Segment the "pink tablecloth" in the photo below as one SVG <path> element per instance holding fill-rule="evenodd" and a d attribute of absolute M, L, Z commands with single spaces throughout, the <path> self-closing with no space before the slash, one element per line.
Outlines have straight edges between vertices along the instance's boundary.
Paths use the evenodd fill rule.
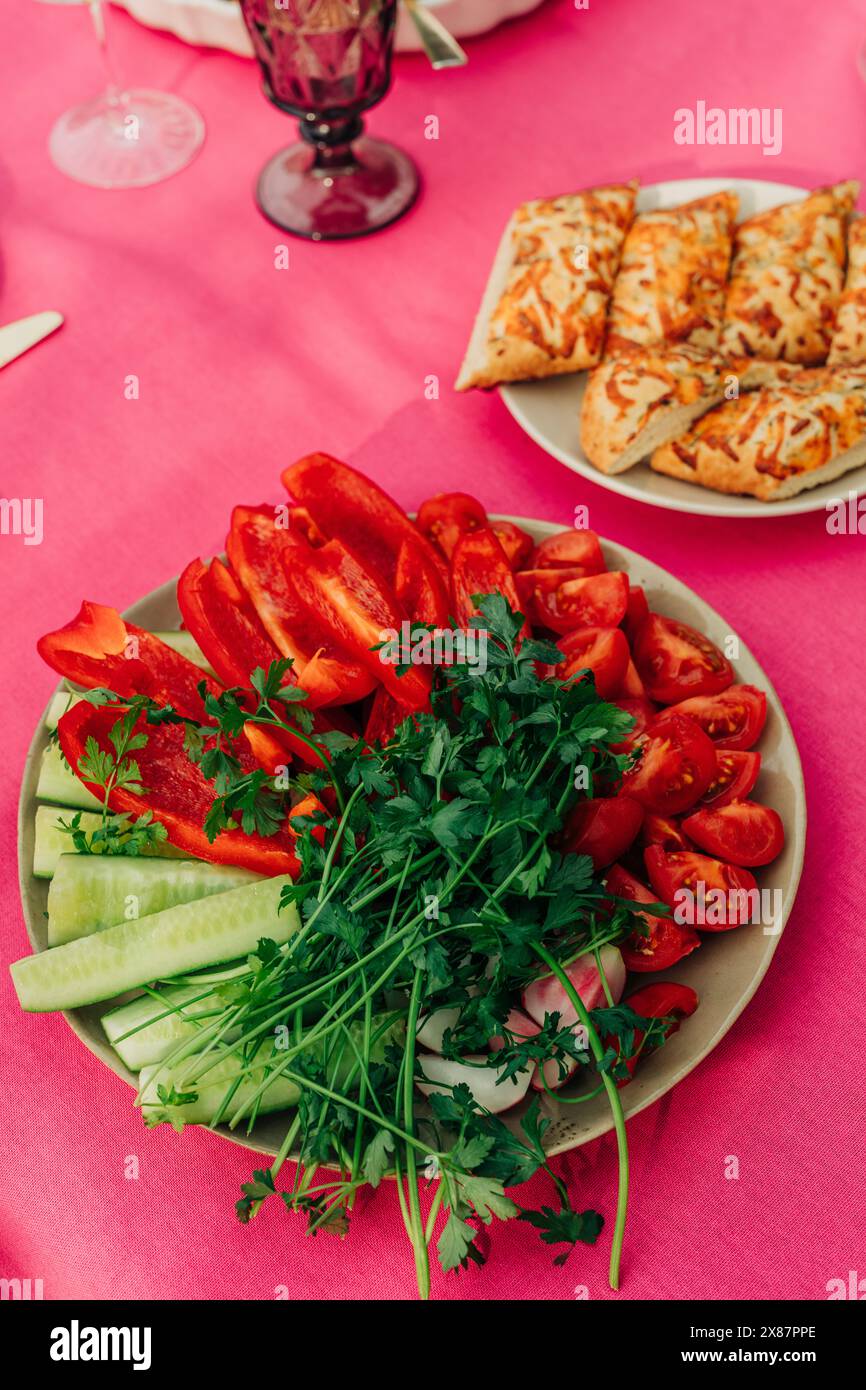
<path fill-rule="evenodd" d="M 83 595 L 122 607 L 222 541 L 231 504 L 279 498 L 278 469 L 310 448 L 325 448 L 365 468 L 409 507 L 434 489 L 471 489 L 492 508 L 570 523 L 576 500 L 589 504 L 592 525 L 674 571 L 722 611 L 760 657 L 785 703 L 803 752 L 812 826 L 799 902 L 767 979 L 732 1033 L 674 1093 L 630 1125 L 635 1181 L 622 1298 L 826 1297 L 827 1281 L 866 1268 L 862 1199 L 863 833 L 864 537 L 826 535 L 824 516 L 745 522 L 694 519 L 630 503 L 576 478 L 524 438 L 495 396 L 454 397 L 450 387 L 495 241 L 511 206 L 526 197 L 618 178 L 737 173 L 810 185 L 863 173 L 866 91 L 854 68 L 866 21 L 860 0 L 732 0 L 721 6 L 682 0 L 594 0 L 587 11 L 562 1 L 473 44 L 467 70 L 435 75 L 421 58 L 400 59 L 393 93 L 369 123 L 413 152 L 425 175 L 424 198 L 405 221 L 366 243 L 315 246 L 291 241 L 289 270 L 273 268 L 278 234 L 252 207 L 251 182 L 264 159 L 292 134 L 290 123 L 265 103 L 249 62 L 184 46 L 113 15 L 119 60 L 138 83 L 174 87 L 202 109 L 208 140 L 194 167 L 161 187 L 123 194 L 93 193 L 58 176 L 45 155 L 50 121 L 99 82 L 85 12 L 18 3 L 2 60 L 7 140 L 0 178 L 1 321 L 55 306 L 68 316 L 63 332 L 1 374 L 0 487 L 4 496 L 44 498 L 45 534 L 41 548 L 2 536 L 4 758 L 0 764 L 3 957 L 13 959 L 27 948 L 16 883 L 16 806 L 23 755 L 53 680 L 34 652 L 36 635 L 69 617 Z M 414 1283 L 393 1191 L 381 1190 L 344 1245 L 322 1237 L 313 1245 L 277 1206 L 242 1230 L 231 1210 L 251 1157 L 205 1133 L 144 1132 L 127 1089 L 83 1049 L 60 1018 L 20 1015 L 4 970 L 0 976 L 3 1158 L 0 1276 L 42 1277 L 46 1297 L 271 1298 L 281 1285 L 295 1298 L 410 1297 Z M 616 1163 L 609 1140 L 575 1153 L 563 1165 L 581 1197 L 611 1217 L 605 1238 L 560 1269 L 524 1224 L 498 1228 L 487 1269 L 434 1282 L 437 1297 L 571 1299 L 577 1285 L 604 1299 Z M 673 111 L 697 103 L 783 109 L 783 153 L 673 144 Z M 127 375 L 140 377 L 140 399 L 124 399 Z M 739 1157 L 739 1181 L 725 1180 L 726 1156 Z M 442 382 L 439 400 L 424 397 L 431 373 Z M 123 1176 L 128 1155 L 139 1158 L 138 1181 Z M 425 139 L 427 116 L 438 116 L 439 140 Z"/>

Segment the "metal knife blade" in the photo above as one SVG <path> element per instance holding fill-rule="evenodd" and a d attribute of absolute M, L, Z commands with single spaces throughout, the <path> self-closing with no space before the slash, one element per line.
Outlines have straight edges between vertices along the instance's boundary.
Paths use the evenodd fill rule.
<path fill-rule="evenodd" d="M 43 311 L 9 324 L 0 328 L 0 368 L 5 366 L 56 330 L 64 322 L 62 314 L 56 311 Z"/>

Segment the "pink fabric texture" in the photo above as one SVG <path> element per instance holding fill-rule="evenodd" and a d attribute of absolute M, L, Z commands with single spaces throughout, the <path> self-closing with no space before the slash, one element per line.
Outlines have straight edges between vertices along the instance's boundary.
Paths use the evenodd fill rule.
<path fill-rule="evenodd" d="M 173 88 L 202 109 L 209 135 L 191 168 L 164 185 L 129 193 L 97 193 L 64 180 L 48 162 L 45 139 L 55 116 L 99 86 L 98 59 L 84 10 L 20 3 L 6 19 L 2 88 L 14 118 L 0 174 L 1 321 L 56 307 L 68 320 L 57 336 L 2 372 L 2 495 L 44 498 L 44 543 L 0 535 L 3 602 L 0 927 L 5 961 L 28 949 L 16 881 L 16 801 L 25 752 L 54 680 L 36 656 L 35 638 L 70 617 L 83 596 L 122 607 L 221 544 L 233 503 L 280 499 L 279 469 L 308 450 L 322 447 L 365 469 L 409 508 L 437 489 L 468 489 L 493 509 L 569 523 L 577 501 L 589 505 L 591 526 L 669 568 L 720 610 L 759 656 L 779 692 L 800 742 L 811 826 L 800 896 L 766 981 L 727 1038 L 671 1095 L 629 1124 L 634 1182 L 621 1299 L 827 1298 L 827 1281 L 866 1271 L 862 1198 L 863 840 L 864 536 L 828 536 L 824 514 L 739 522 L 674 515 L 624 500 L 574 476 L 524 438 L 495 394 L 456 397 L 451 388 L 501 226 L 519 200 L 617 179 L 739 174 L 809 185 L 862 175 L 866 91 L 854 64 L 866 27 L 860 0 L 732 0 L 718 7 L 687 0 L 593 0 L 587 11 L 553 0 L 531 16 L 471 43 L 467 69 L 434 74 L 421 56 L 398 59 L 393 93 L 368 119 L 371 131 L 394 138 L 416 157 L 426 184 L 418 207 L 388 232 L 350 245 L 311 245 L 286 238 L 259 216 L 250 197 L 256 171 L 295 128 L 264 101 L 251 63 L 178 43 L 112 13 L 117 62 L 135 84 Z M 365 1206 L 348 1240 L 310 1239 L 276 1204 L 243 1230 L 232 1206 L 256 1159 L 202 1132 L 144 1131 L 126 1088 L 87 1053 L 59 1017 L 21 1015 L 5 969 L 0 974 L 3 1165 L 0 1276 L 43 1278 L 46 1298 L 272 1298 L 282 1285 L 293 1299 L 412 1298 L 414 1276 L 393 1190 L 383 1188 Z M 606 1273 L 616 1188 L 612 1137 L 559 1161 L 577 1197 L 609 1218 L 603 1238 L 557 1269 L 535 1233 L 517 1221 L 493 1230 L 489 1265 L 456 1278 L 434 1273 L 435 1297 L 469 1299 L 608 1299 Z M 783 152 L 674 144 L 674 110 L 698 103 L 783 109 Z M 289 242 L 289 269 L 275 269 L 275 247 Z M 739 1181 L 724 1179 L 726 1156 L 739 1157 Z M 139 399 L 124 398 L 127 376 L 139 377 Z M 139 1159 L 138 1181 L 123 1176 L 128 1155 Z"/>

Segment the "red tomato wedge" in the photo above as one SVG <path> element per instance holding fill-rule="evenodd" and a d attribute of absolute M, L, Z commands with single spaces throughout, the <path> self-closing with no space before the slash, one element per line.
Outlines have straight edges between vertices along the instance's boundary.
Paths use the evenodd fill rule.
<path fill-rule="evenodd" d="M 634 700 L 641 699 L 646 699 L 646 690 L 633 662 L 630 657 L 621 688 L 618 694 L 625 698 Z"/>
<path fill-rule="evenodd" d="M 644 846 L 657 845 L 669 851 L 689 851 L 693 846 L 681 828 L 681 823 L 675 818 L 649 812 L 645 816 L 641 831 L 641 842 Z"/>
<path fill-rule="evenodd" d="M 697 723 L 685 716 L 665 714 L 657 718 L 631 745 L 639 752 L 639 762 L 623 776 L 621 792 L 638 800 L 649 810 L 668 815 L 679 813 L 694 805 L 708 788 L 715 774 L 716 756 L 712 743 Z"/>
<path fill-rule="evenodd" d="M 641 911 L 640 915 L 649 930 L 647 937 L 635 932 L 620 948 L 627 969 L 640 973 L 668 969 L 700 945 L 700 937 L 693 929 L 678 925 L 672 918 Z M 614 864 L 607 874 L 606 883 L 608 892 L 633 904 L 654 904 L 659 901 L 649 888 L 619 864 Z"/>
<path fill-rule="evenodd" d="M 616 628 L 593 626 L 575 630 L 560 639 L 557 644 L 564 655 L 564 663 L 553 668 L 558 679 L 569 680 L 578 677 L 582 671 L 589 670 L 593 674 L 597 691 L 603 699 L 612 699 L 621 684 L 628 662 L 628 646 L 622 630 Z"/>
<path fill-rule="evenodd" d="M 651 885 L 659 899 L 671 907 L 679 924 L 695 926 L 704 931 L 724 931 L 748 922 L 758 901 L 757 885 L 753 875 L 746 869 L 727 864 L 718 859 L 693 852 L 667 852 L 658 846 L 649 846 L 644 853 L 644 860 Z"/>
<path fill-rule="evenodd" d="M 692 696 L 706 696 L 718 694 L 733 682 L 733 671 L 726 657 L 709 639 L 689 626 L 658 614 L 650 613 L 636 633 L 633 645 L 634 660 L 649 697 L 665 704 L 671 704 Z"/>
<path fill-rule="evenodd" d="M 630 643 L 633 643 L 636 634 L 644 620 L 649 616 L 650 612 L 648 602 L 644 591 L 641 587 L 630 585 L 626 613 L 622 624 Z"/>
<path fill-rule="evenodd" d="M 744 750 L 750 748 L 760 737 L 766 721 L 767 705 L 766 694 L 754 686 L 734 684 L 719 694 L 712 696 L 700 696 L 680 702 L 669 711 L 683 713 L 695 719 L 718 747 L 731 750 Z"/>
<path fill-rule="evenodd" d="M 459 624 L 465 626 L 478 611 L 473 600 L 473 595 L 485 595 L 492 592 L 500 591 L 515 612 L 523 610 L 508 561 L 497 538 L 488 527 L 462 534 L 453 551 L 451 567 L 454 614 Z M 528 636 L 530 631 L 528 622 L 524 621 L 520 636 Z"/>
<path fill-rule="evenodd" d="M 614 702 L 618 708 L 630 715 L 634 720 L 634 727 L 623 742 L 615 745 L 611 745 L 611 750 L 616 753 L 621 753 L 627 751 L 655 718 L 658 712 L 656 706 L 644 698 L 636 697 L 621 698 L 618 694 Z"/>
<path fill-rule="evenodd" d="M 388 631 L 399 635 L 406 616 L 392 591 L 365 568 L 356 555 L 340 541 L 331 539 L 323 547 L 311 548 L 300 536 L 288 537 L 285 564 L 290 572 L 292 585 L 311 618 L 408 709 L 419 709 L 427 705 L 431 687 L 430 667 L 411 665 L 401 677 L 396 661 L 386 659 L 384 651 L 374 650 L 385 641 Z"/>
<path fill-rule="evenodd" d="M 586 799 L 577 804 L 569 814 L 562 833 L 562 848 L 564 852 L 590 855 L 595 869 L 605 868 L 625 853 L 636 837 L 643 819 L 643 810 L 639 803 L 627 797 Z"/>
<path fill-rule="evenodd" d="M 147 735 L 147 744 L 134 753 L 146 791 L 139 795 L 126 788 L 117 788 L 108 795 L 111 811 L 137 816 L 150 810 L 155 820 L 165 826 L 170 844 L 208 862 L 239 865 L 269 875 L 299 872 L 300 865 L 293 851 L 293 839 L 287 826 L 273 836 L 249 835 L 240 830 L 222 832 L 211 845 L 202 827 L 215 797 L 214 787 L 188 757 L 184 748 L 184 727 L 177 725 L 148 726 L 142 717 L 139 729 Z M 77 771 L 89 736 L 105 751 L 110 751 L 109 732 L 121 713 L 115 707 L 94 707 L 84 700 L 71 708 L 58 722 L 59 744 L 70 767 Z M 256 766 L 240 744 L 235 751 L 246 769 Z M 99 788 L 81 779 L 98 796 Z"/>
<path fill-rule="evenodd" d="M 423 502 L 418 510 L 416 524 L 418 531 L 450 562 L 456 545 L 462 536 L 489 526 L 487 513 L 479 501 L 467 493 L 440 493 Z"/>
<path fill-rule="evenodd" d="M 311 617 L 290 578 L 295 552 L 290 549 L 289 535 L 302 540 L 300 536 L 277 525 L 274 509 L 265 505 L 258 507 L 235 506 L 226 545 L 231 565 L 269 637 L 283 657 L 291 657 L 295 664 L 293 670 L 296 683 L 307 692 L 309 706 L 351 703 L 362 698 L 373 689 L 374 679 L 356 657 L 335 641 L 329 631 Z"/>
<path fill-rule="evenodd" d="M 506 520 L 490 519 L 489 526 L 499 540 L 512 571 L 518 570 L 528 563 L 534 548 L 534 542 L 531 536 L 514 523 Z"/>
<path fill-rule="evenodd" d="M 700 809 L 684 820 L 683 825 L 686 832 L 700 848 L 733 864 L 747 868 L 763 866 L 776 858 L 784 846 L 784 826 L 777 811 L 747 800 L 733 802 L 720 808 Z"/>
<path fill-rule="evenodd" d="M 679 1029 L 681 1021 L 695 1012 L 699 1002 L 697 994 L 688 986 L 667 982 L 657 982 L 643 987 L 629 996 L 624 1002 L 637 1014 L 644 1019 L 670 1018 L 672 1022 L 665 1028 L 665 1038 L 669 1037 Z M 647 1048 L 642 1050 L 625 1062 L 630 1078 L 618 1081 L 618 1087 L 626 1086 L 641 1058 L 647 1054 Z M 644 1034 L 638 1029 L 635 1035 L 635 1047 L 640 1047 Z M 618 1041 L 614 1038 L 612 1044 L 618 1053 Z"/>
<path fill-rule="evenodd" d="M 716 746 L 717 769 L 714 778 L 698 804 L 702 807 L 720 808 L 734 801 L 746 799 L 754 787 L 760 771 L 761 757 L 759 753 L 732 751 Z"/>
<path fill-rule="evenodd" d="M 45 661 L 64 678 L 89 689 L 103 686 L 121 695 L 143 694 L 164 705 L 171 704 L 178 713 L 190 718 L 205 720 L 204 706 L 198 688 L 203 682 L 209 693 L 219 693 L 222 687 L 194 664 L 151 634 L 124 619 L 115 609 L 85 601 L 75 619 L 62 628 L 38 639 L 37 649 Z"/>
<path fill-rule="evenodd" d="M 531 616 L 538 622 L 561 634 L 586 626 L 618 627 L 625 613 L 628 594 L 628 580 L 623 572 L 614 572 L 575 577 L 566 570 L 535 570 L 522 572 L 517 576 L 518 590 L 530 606 Z"/>
<path fill-rule="evenodd" d="M 550 568 L 557 569 L 579 566 L 587 573 L 602 573 L 606 568 L 598 535 L 592 530 L 572 529 L 544 539 L 536 548 L 532 568 Z"/>

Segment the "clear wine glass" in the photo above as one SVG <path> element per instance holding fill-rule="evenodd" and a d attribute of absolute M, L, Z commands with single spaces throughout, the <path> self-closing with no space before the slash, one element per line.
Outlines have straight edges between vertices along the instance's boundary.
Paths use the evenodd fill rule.
<path fill-rule="evenodd" d="M 266 218 L 291 233 L 316 240 L 346 239 L 374 232 L 403 215 L 416 199 L 420 178 L 410 156 L 390 143 L 364 135 L 361 113 L 381 100 L 389 89 L 397 0 L 241 0 L 241 7 L 263 77 L 264 93 L 277 108 L 300 119 L 301 141 L 277 153 L 262 170 L 257 183 L 257 201 Z"/>
<path fill-rule="evenodd" d="M 66 112 L 56 121 L 49 138 L 49 153 L 58 170 L 81 183 L 100 188 L 115 189 L 145 186 L 164 180 L 188 165 L 203 143 L 205 129 L 202 117 L 193 106 L 173 94 L 147 89 L 125 88 L 117 78 L 106 38 L 105 8 L 102 0 L 84 0 L 89 6 L 106 74 L 106 89 L 102 94 Z M 81 0 L 62 0 L 66 3 L 81 3 Z"/>

